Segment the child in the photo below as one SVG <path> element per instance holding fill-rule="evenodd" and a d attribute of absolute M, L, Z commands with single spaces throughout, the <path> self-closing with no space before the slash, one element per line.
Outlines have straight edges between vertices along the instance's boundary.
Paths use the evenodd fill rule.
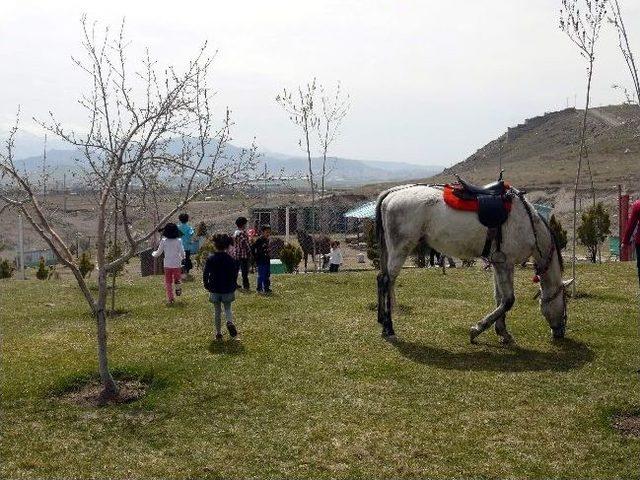
<path fill-rule="evenodd" d="M 237 263 L 237 266 L 242 275 L 242 287 L 245 291 L 250 289 L 249 277 L 248 279 L 251 248 L 249 238 L 246 232 L 246 226 L 248 222 L 247 218 L 243 217 L 239 217 L 236 221 L 237 230 L 234 232 L 233 245 L 234 257 Z"/>
<path fill-rule="evenodd" d="M 169 305 L 174 304 L 174 295 L 173 286 L 175 283 L 175 295 L 181 296 L 181 269 L 182 261 L 185 257 L 185 252 L 180 237 L 180 232 L 176 224 L 172 223 L 168 223 L 162 230 L 162 238 L 156 251 L 152 252 L 152 257 L 158 257 L 164 252 L 164 280 L 166 293 Z"/>
<path fill-rule="evenodd" d="M 233 322 L 231 307 L 231 303 L 235 300 L 235 295 L 237 275 L 237 268 L 235 260 L 227 253 L 227 249 L 232 245 L 233 241 L 229 235 L 219 234 L 213 237 L 215 252 L 209 256 L 205 264 L 203 275 L 203 281 L 205 289 L 210 292 L 210 301 L 214 304 L 215 318 L 216 340 L 220 340 L 223 338 L 221 330 L 221 314 L 222 306 L 224 306 L 226 321 L 226 325 L 229 333 L 232 338 L 237 337 L 237 330 Z"/>
<path fill-rule="evenodd" d="M 270 286 L 270 263 L 269 240 L 271 229 L 269 225 L 263 225 L 261 228 L 261 236 L 253 243 L 253 253 L 258 271 L 257 288 L 258 293 L 268 294 L 272 293 Z"/>
<path fill-rule="evenodd" d="M 329 270 L 331 272 L 338 272 L 340 266 L 343 262 L 343 258 L 342 253 L 340 249 L 340 242 L 338 241 L 333 242 L 329 257 L 329 263 L 330 261 Z"/>
<path fill-rule="evenodd" d="M 185 254 L 185 258 L 183 264 L 183 271 L 186 277 L 188 277 L 191 269 L 194 267 L 191 258 L 191 254 L 195 252 L 193 238 L 195 232 L 193 228 L 189 223 L 189 214 L 183 213 L 179 215 L 180 226 L 179 224 L 178 228 L 182 234 L 181 239 Z"/>

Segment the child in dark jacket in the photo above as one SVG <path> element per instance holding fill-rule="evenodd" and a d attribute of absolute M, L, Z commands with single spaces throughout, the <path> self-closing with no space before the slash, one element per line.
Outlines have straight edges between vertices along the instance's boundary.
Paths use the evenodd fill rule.
<path fill-rule="evenodd" d="M 233 322 L 231 305 L 235 298 L 237 271 L 237 265 L 235 261 L 227 252 L 228 248 L 232 245 L 233 241 L 229 235 L 219 234 L 213 237 L 215 252 L 209 256 L 205 264 L 203 275 L 203 281 L 205 289 L 210 292 L 210 301 L 214 304 L 216 339 L 221 340 L 223 336 L 221 330 L 221 326 L 222 307 L 224 306 L 227 330 L 232 338 L 237 336 L 237 330 Z"/>
<path fill-rule="evenodd" d="M 257 283 L 257 289 L 258 293 L 269 294 L 272 292 L 270 288 L 270 261 L 269 240 L 271 229 L 269 225 L 263 225 L 261 229 L 261 236 L 253 243 L 253 253 L 256 264 L 258 274 Z"/>

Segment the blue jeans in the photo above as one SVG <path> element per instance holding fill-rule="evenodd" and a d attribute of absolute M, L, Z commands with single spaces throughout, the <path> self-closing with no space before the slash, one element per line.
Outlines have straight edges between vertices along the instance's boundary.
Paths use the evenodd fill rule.
<path fill-rule="evenodd" d="M 264 263 L 262 264 L 258 264 L 257 267 L 258 276 L 257 279 L 257 290 L 265 292 L 270 291 L 270 263 Z"/>

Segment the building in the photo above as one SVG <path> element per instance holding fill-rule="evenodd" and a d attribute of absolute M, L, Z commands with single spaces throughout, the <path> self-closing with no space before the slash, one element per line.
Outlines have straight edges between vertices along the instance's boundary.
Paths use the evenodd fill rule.
<path fill-rule="evenodd" d="M 259 225 L 270 224 L 273 234 L 280 235 L 286 234 L 287 216 L 287 210 L 289 215 L 289 233 L 294 234 L 299 230 L 310 232 L 321 232 L 328 233 L 345 232 L 348 226 L 348 219 L 344 216 L 347 211 L 366 200 L 366 196 L 355 194 L 337 194 L 328 195 L 317 200 L 314 208 L 309 201 L 293 202 L 271 205 L 259 205 L 250 209 L 249 215 L 250 226 L 257 221 Z"/>

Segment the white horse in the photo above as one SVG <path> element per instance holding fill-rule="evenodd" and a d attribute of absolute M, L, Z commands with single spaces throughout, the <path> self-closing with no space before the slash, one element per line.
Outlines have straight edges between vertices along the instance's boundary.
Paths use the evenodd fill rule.
<path fill-rule="evenodd" d="M 481 256 L 487 241 L 487 228 L 480 223 L 477 213 L 453 209 L 444 202 L 442 189 L 436 186 L 422 185 L 406 185 L 393 188 L 380 194 L 377 204 L 376 213 L 377 236 L 380 250 L 380 272 L 378 276 L 378 322 L 382 324 L 384 337 L 395 337 L 391 315 L 395 299 L 394 284 L 407 257 L 420 239 L 424 238 L 429 245 L 446 255 L 466 259 L 477 258 Z M 554 338 L 564 338 L 567 317 L 565 285 L 562 280 L 563 263 L 556 241 L 547 223 L 521 193 L 514 189 L 511 211 L 507 220 L 502 226 L 502 236 L 500 252 L 493 241 L 488 257 L 494 268 L 494 291 L 497 308 L 470 329 L 470 339 L 473 344 L 477 336 L 495 323 L 495 330 L 502 343 L 509 343 L 514 339 L 506 329 L 505 315 L 514 305 L 514 265 L 520 264 L 533 257 L 536 272 L 540 279 L 541 291 L 540 299 L 541 309 L 553 332 Z"/>

